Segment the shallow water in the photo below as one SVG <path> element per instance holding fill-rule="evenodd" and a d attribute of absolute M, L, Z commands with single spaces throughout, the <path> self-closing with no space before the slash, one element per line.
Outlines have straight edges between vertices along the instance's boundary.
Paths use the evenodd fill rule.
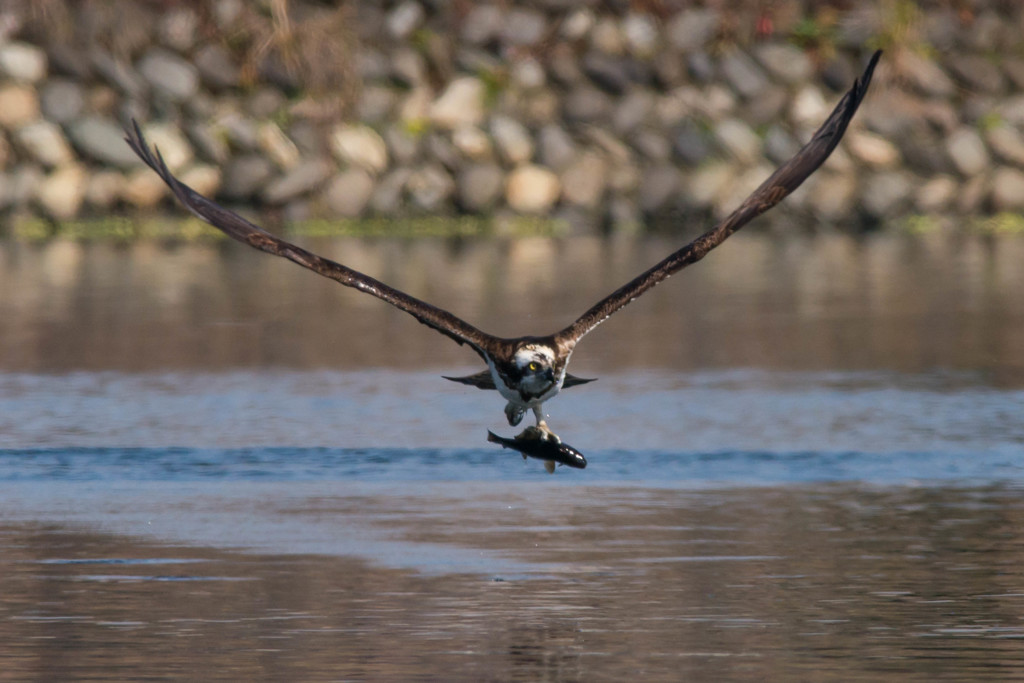
<path fill-rule="evenodd" d="M 486 429 L 510 435 L 498 396 L 439 379 L 478 370 L 474 356 L 399 313 L 273 259 L 228 246 L 0 245 L 0 666 L 11 679 L 398 680 L 835 680 L 1016 678 L 1024 676 L 1024 572 L 1022 568 L 1024 349 L 1024 241 L 1009 239 L 824 238 L 778 242 L 757 234 L 737 237 L 705 262 L 666 283 L 594 332 L 574 355 L 572 372 L 600 381 L 567 391 L 548 405 L 552 427 L 588 456 L 589 468 L 546 474 L 540 464 L 485 443 Z M 317 246 L 499 334 L 552 331 L 664 253 L 665 241 L 460 243 L 339 241 Z"/>

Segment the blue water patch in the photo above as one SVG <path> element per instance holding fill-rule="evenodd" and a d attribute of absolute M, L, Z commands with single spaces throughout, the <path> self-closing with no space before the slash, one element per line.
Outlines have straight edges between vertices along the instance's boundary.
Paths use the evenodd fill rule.
<path fill-rule="evenodd" d="M 518 454 L 498 449 L 308 448 L 68 448 L 0 449 L 0 482 L 37 481 L 264 481 L 268 482 L 353 480 L 373 482 L 402 481 L 481 481 L 554 480 L 570 484 L 622 483 L 744 486 L 812 482 L 839 482 L 860 481 L 884 484 L 902 484 L 931 481 L 992 482 L 1024 481 L 1024 454 L 1008 446 L 982 451 L 900 451 L 894 452 L 727 450 L 716 451 L 610 450 L 587 453 L 590 463 L 586 471 L 558 468 L 552 478 L 536 460 L 524 461 Z"/>

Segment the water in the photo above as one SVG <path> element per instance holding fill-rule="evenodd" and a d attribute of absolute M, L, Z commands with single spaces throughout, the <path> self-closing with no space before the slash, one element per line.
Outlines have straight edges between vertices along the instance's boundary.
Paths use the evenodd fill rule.
<path fill-rule="evenodd" d="M 485 443 L 486 429 L 509 435 L 499 397 L 439 378 L 479 370 L 475 356 L 398 312 L 256 253 L 223 246 L 0 245 L 0 664 L 11 679 L 396 680 L 955 680 L 1024 677 L 1023 458 L 1021 343 L 1024 339 L 1024 241 L 1001 239 L 824 238 L 778 242 L 756 235 L 739 236 L 705 262 L 656 289 L 583 340 L 571 371 L 600 381 L 566 391 L 548 405 L 552 427 L 588 456 L 589 468 L 546 474 L 540 464 Z M 530 241 L 503 243 L 367 242 L 343 240 L 315 246 L 501 334 L 555 330 L 666 250 L 666 242 Z"/>

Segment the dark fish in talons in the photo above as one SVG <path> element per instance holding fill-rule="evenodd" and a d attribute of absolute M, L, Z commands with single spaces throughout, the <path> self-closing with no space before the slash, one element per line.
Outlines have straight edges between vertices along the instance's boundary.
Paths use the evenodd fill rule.
<path fill-rule="evenodd" d="M 488 441 L 518 451 L 523 455 L 524 459 L 528 456 L 546 461 L 545 464 L 556 463 L 583 470 L 587 465 L 586 458 L 577 450 L 566 443 L 557 441 L 547 433 L 536 427 L 529 427 L 514 438 L 501 437 L 488 430 Z M 549 472 L 553 471 L 553 465 L 548 468 Z"/>

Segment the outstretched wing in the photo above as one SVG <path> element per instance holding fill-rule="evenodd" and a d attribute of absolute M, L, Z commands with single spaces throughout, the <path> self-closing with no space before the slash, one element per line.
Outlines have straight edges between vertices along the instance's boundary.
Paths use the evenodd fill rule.
<path fill-rule="evenodd" d="M 825 161 L 841 139 L 866 92 L 882 51 L 873 54 L 865 71 L 840 101 L 829 117 L 816 132 L 808 143 L 792 158 L 777 170 L 763 183 L 730 215 L 717 225 L 594 305 L 571 325 L 555 335 L 558 341 L 571 347 L 582 337 L 614 313 L 679 270 L 702 259 L 706 254 L 751 220 L 774 206 L 793 191 Z"/>
<path fill-rule="evenodd" d="M 450 313 L 382 283 L 371 277 L 335 262 L 321 257 L 273 235 L 196 192 L 173 176 L 158 151 L 151 150 L 135 120 L 125 139 L 135 153 L 163 179 L 181 203 L 194 214 L 235 239 L 261 250 L 290 260 L 319 274 L 383 300 L 408 313 L 424 324 L 435 329 L 461 344 L 468 344 L 486 361 L 484 349 L 498 340 Z"/>

